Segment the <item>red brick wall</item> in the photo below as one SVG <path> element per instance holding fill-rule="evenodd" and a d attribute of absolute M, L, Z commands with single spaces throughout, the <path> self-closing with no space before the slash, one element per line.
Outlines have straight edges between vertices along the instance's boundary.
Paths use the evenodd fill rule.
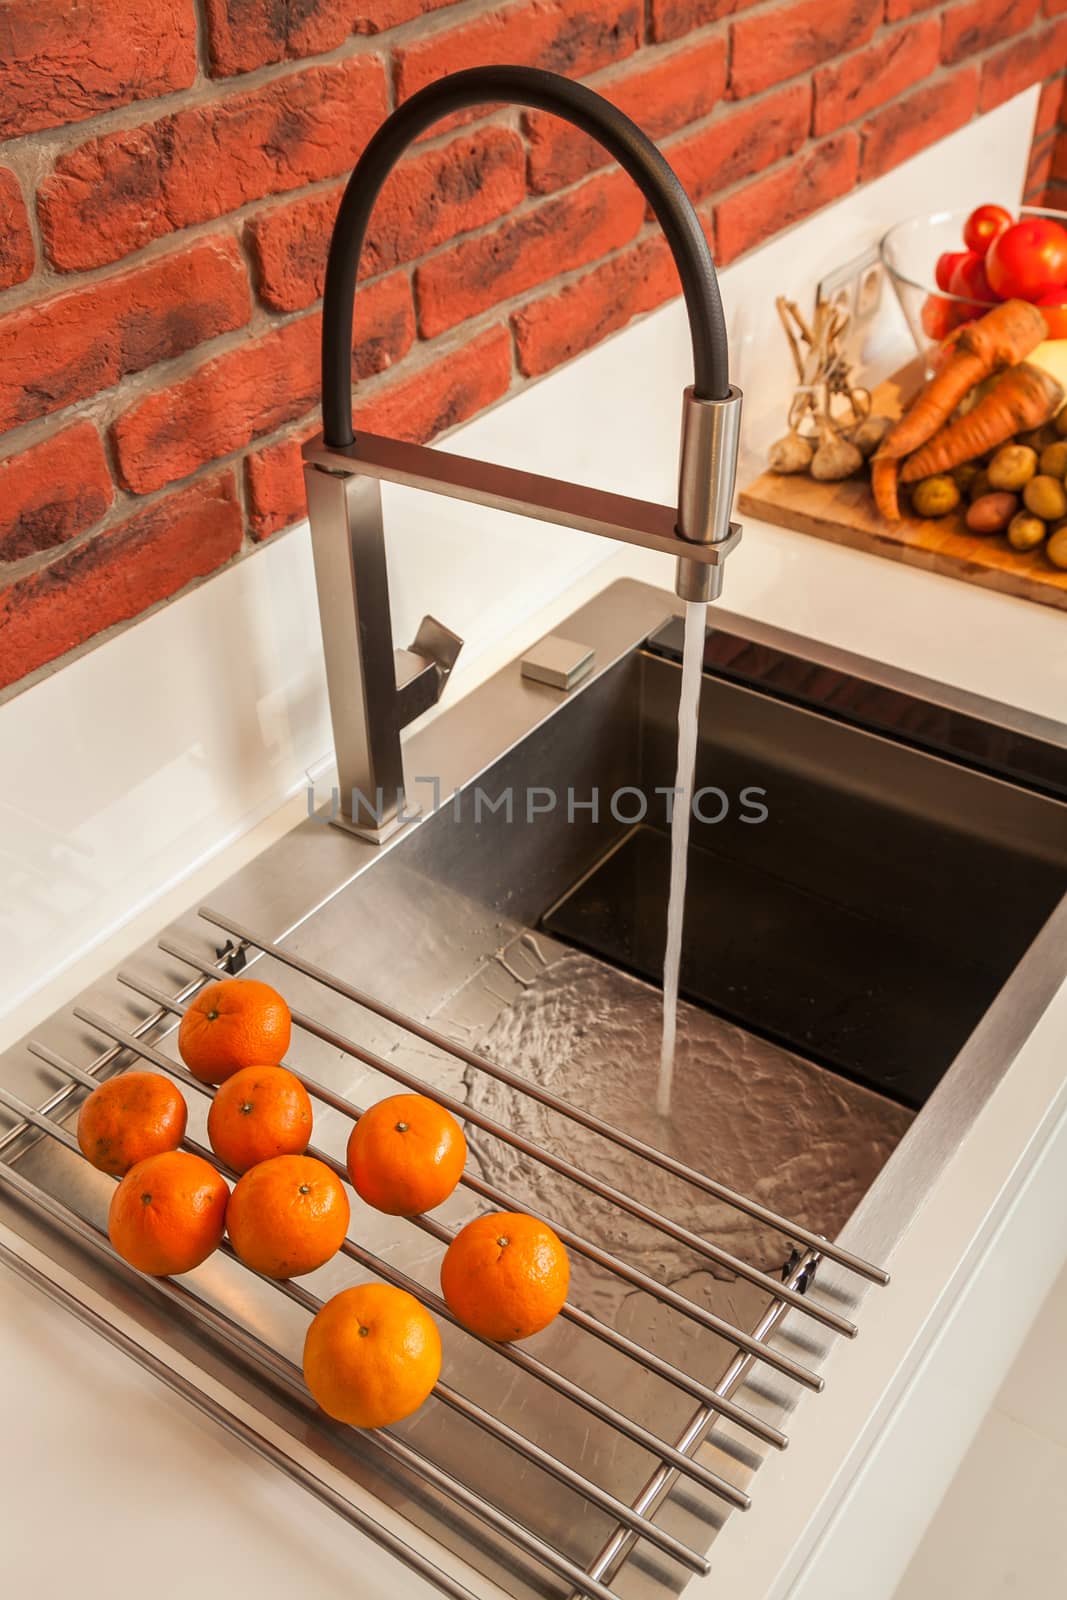
<path fill-rule="evenodd" d="M 1067 30 L 1064 0 L 477 0 L 0 0 L 0 688 L 26 682 L 49 663 L 238 558 L 303 514 L 298 445 L 315 426 L 320 295 L 326 240 L 343 178 L 389 107 L 441 73 L 480 62 L 522 61 L 586 78 L 636 116 L 676 163 L 724 263 L 1036 81 L 1046 81 L 1031 180 L 1034 192 L 1067 193 L 1067 134 L 1059 135 Z M 591 143 L 547 117 L 510 111 L 466 120 L 417 146 L 390 182 L 376 217 L 356 319 L 357 417 L 370 426 L 424 440 L 488 406 L 676 293 L 673 266 L 636 193 Z"/>

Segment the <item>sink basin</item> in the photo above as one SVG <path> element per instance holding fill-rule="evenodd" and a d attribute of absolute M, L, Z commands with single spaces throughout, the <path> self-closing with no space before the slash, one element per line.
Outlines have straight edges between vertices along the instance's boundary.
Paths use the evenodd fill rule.
<path fill-rule="evenodd" d="M 150 998 L 186 996 L 201 967 L 251 968 L 317 1024 L 297 1031 L 291 1061 L 333 1096 L 362 1107 L 397 1089 L 396 1071 L 451 1096 L 467 1109 L 474 1179 L 590 1240 L 590 1252 L 573 1258 L 572 1303 L 777 1430 L 795 1401 L 797 1387 L 779 1369 L 747 1362 L 709 1319 L 765 1331 L 769 1346 L 807 1368 L 818 1365 L 830 1335 L 795 1311 L 779 1320 L 761 1274 L 808 1286 L 787 1234 L 574 1125 L 476 1064 L 480 1055 L 829 1239 L 845 1239 L 858 1208 L 887 1192 L 880 1233 L 887 1249 L 921 1200 L 922 1183 L 885 1190 L 892 1166 L 919 1150 L 927 1178 L 952 1151 L 937 1106 L 952 1084 L 956 1140 L 996 1078 L 967 1059 L 974 1030 L 1008 1014 L 1015 1039 L 1033 1027 L 1064 968 L 1064 944 L 1047 936 L 1067 888 L 1067 751 L 1056 728 L 723 615 L 707 646 L 698 767 L 709 819 L 693 826 L 674 1117 L 653 1114 L 666 886 L 666 797 L 673 775 L 679 637 L 670 596 L 625 582 L 582 609 L 559 632 L 597 653 L 594 674 L 568 693 L 523 678 L 516 662 L 409 739 L 405 762 L 425 813 L 379 849 L 329 826 L 330 802 L 215 893 L 213 922 L 191 912 L 126 963 L 135 987 L 106 978 L 78 1002 L 174 1060 L 176 1016 Z M 3 1222 L 136 1329 L 182 1351 L 355 1488 L 407 1521 L 514 1596 L 566 1593 L 568 1587 L 468 1513 L 449 1493 L 382 1457 L 175 1302 L 34 1201 L 42 1193 L 99 1229 L 112 1181 L 7 1112 L 2 1158 L 23 1182 L 0 1189 Z M 627 1505 L 640 1497 L 655 1461 L 647 1449 L 454 1328 L 444 1327 L 445 1375 L 454 1389 Z M 585 1568 L 621 1537 L 616 1519 L 436 1400 L 390 1432 Z M 730 1420 L 692 1430 L 693 1398 L 572 1322 L 559 1321 L 528 1345 L 540 1362 L 746 1490 L 766 1445 Z M 285 1359 L 298 1362 L 307 1311 L 218 1256 L 187 1280 L 204 1303 L 239 1321 Z M 352 1236 L 372 1257 L 436 1290 L 441 1239 L 354 1202 Z M 748 1278 L 532 1159 L 529 1144 L 556 1153 L 756 1269 Z M 21 1043 L 0 1059 L 0 1084 L 70 1126 L 78 1103 L 69 1081 Z M 35 1033 L 48 1050 L 102 1077 L 134 1058 L 65 1008 Z M 688 1574 L 661 1551 L 623 1539 L 602 1571 L 621 1597 L 679 1590 Z M 720 1499 L 675 1480 L 656 1522 L 694 1550 L 706 1550 L 728 1511 Z M 841 1316 L 874 1310 L 871 1293 L 840 1269 L 818 1269 L 810 1299 Z M 463 1045 L 460 1058 L 352 999 L 353 987 Z M 342 1158 L 350 1119 L 341 1109 L 316 1108 L 315 1145 Z M 340 1257 L 301 1284 L 321 1298 L 368 1274 Z M 450 1230 L 487 1207 L 477 1188 L 459 1190 L 434 1217 Z M 666 1301 L 602 1267 L 598 1251 L 669 1287 Z M 190 1135 L 203 1141 L 206 1101 L 191 1099 Z M 678 1312 L 679 1297 L 707 1314 L 702 1323 Z"/>

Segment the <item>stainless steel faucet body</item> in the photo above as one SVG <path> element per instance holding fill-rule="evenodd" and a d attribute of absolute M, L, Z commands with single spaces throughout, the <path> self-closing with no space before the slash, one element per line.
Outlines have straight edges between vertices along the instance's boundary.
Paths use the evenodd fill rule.
<path fill-rule="evenodd" d="M 730 521 L 739 440 L 741 393 L 729 383 L 725 325 L 713 266 L 703 230 L 675 174 L 655 147 L 623 113 L 589 89 L 554 74 L 521 67 L 487 67 L 451 75 L 427 87 L 398 108 L 373 137 L 350 180 L 334 228 L 326 274 L 323 327 L 323 433 L 304 448 L 305 476 L 339 783 L 338 824 L 380 842 L 405 821 L 401 730 L 439 698 L 463 641 L 431 617 L 425 618 L 409 650 L 394 651 L 389 607 L 380 483 L 395 482 L 662 551 L 677 557 L 676 591 L 684 600 L 716 600 L 722 589 L 722 565 L 741 537 L 740 527 Z M 669 507 L 507 468 L 352 430 L 351 369 L 353 303 L 363 238 L 373 204 L 388 173 L 412 140 L 439 118 L 470 105 L 505 100 L 555 112 L 598 139 L 642 187 L 672 246 L 689 312 L 694 352 L 694 384 L 684 390 L 678 505 Z"/>

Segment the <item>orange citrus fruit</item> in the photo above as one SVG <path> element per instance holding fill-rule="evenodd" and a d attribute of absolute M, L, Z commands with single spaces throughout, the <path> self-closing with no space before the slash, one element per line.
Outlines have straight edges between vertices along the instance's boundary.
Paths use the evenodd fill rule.
<path fill-rule="evenodd" d="M 231 1196 L 227 1216 L 227 1229 L 235 1252 L 248 1267 L 271 1278 L 284 1279 L 309 1273 L 321 1266 L 339 1250 L 347 1232 L 351 1208 L 343 1185 L 326 1164 L 310 1156 L 293 1154 L 274 1157 L 250 1168 L 238 1181 Z"/>
<path fill-rule="evenodd" d="M 299 1078 L 281 1066 L 252 1066 L 236 1072 L 221 1085 L 212 1102 L 206 1123 L 212 1149 L 226 1165 L 240 1173 L 263 1161 L 279 1155 L 304 1154 L 312 1133 L 312 1109 L 310 1099 Z"/>
<path fill-rule="evenodd" d="M 178 1148 L 184 1136 L 187 1122 L 187 1105 L 179 1089 L 163 1074 L 132 1070 L 111 1079 L 92 1091 L 80 1108 L 77 1126 L 77 1140 L 84 1156 L 95 1167 L 114 1176 L 123 1176 L 137 1163 L 150 1156 Z"/>
<path fill-rule="evenodd" d="M 271 986 L 253 979 L 226 979 L 208 985 L 196 996 L 182 1018 L 178 1035 L 179 1054 L 193 1076 L 204 1083 L 220 1083 L 244 1067 L 280 1063 L 289 1046 L 291 1035 L 291 1015 L 285 1001 Z"/>
<path fill-rule="evenodd" d="M 452 1194 L 462 1174 L 466 1158 L 466 1142 L 461 1127 L 451 1114 L 424 1095 L 403 1094 L 389 1097 L 368 1109 L 354 1126 L 347 1145 L 348 1172 L 354 1188 L 366 1203 L 385 1213 L 410 1217 L 434 1209 Z"/>
<path fill-rule="evenodd" d="M 416 1411 L 429 1395 L 441 1372 L 442 1352 L 439 1332 L 428 1312 L 411 1294 L 389 1285 L 374 1283 L 346 1289 L 332 1298 L 319 1310 L 308 1328 L 303 1355 L 303 1374 L 314 1399 L 329 1416 L 357 1427 L 374 1428 L 398 1421 Z"/>
<path fill-rule="evenodd" d="M 116 1188 L 111 1201 L 108 1224 L 109 1236 L 116 1251 L 139 1271 L 152 1275 L 168 1275 L 188 1272 L 205 1260 L 218 1246 L 223 1236 L 229 1192 L 226 1182 L 206 1160 L 190 1152 L 170 1151 L 151 1156 L 133 1166 Z"/>
<path fill-rule="evenodd" d="M 473 1219 L 453 1238 L 442 1261 L 440 1276 L 442 1291 L 449 1308 L 466 1327 L 485 1338 L 500 1341 L 523 1339 L 541 1330 L 556 1317 L 566 1299 L 569 1281 L 569 1261 L 564 1247 L 550 1227 L 525 1213 L 497 1212 Z"/>

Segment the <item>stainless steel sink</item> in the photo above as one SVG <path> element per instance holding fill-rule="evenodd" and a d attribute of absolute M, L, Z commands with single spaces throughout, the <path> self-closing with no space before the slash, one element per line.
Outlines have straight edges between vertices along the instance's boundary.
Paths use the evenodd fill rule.
<path fill-rule="evenodd" d="M 595 672 L 569 694 L 522 677 L 518 661 L 409 739 L 406 758 L 424 801 L 423 816 L 378 848 L 328 825 L 330 803 L 215 892 L 215 923 L 190 912 L 155 942 L 124 964 L 140 991 L 109 976 L 77 1004 L 174 1060 L 174 1016 L 149 997 L 182 997 L 206 968 L 249 961 L 319 1026 L 297 1034 L 292 1061 L 336 1099 L 364 1106 L 397 1087 L 371 1056 L 466 1105 L 475 1178 L 590 1240 L 591 1252 L 573 1257 L 575 1305 L 752 1414 L 765 1438 L 726 1419 L 692 1430 L 694 1398 L 573 1321 L 558 1322 L 528 1346 L 546 1366 L 743 1489 L 797 1397 L 791 1378 L 712 1331 L 711 1318 L 760 1332 L 785 1361 L 817 1368 L 830 1335 L 823 1323 L 783 1309 L 758 1275 L 786 1279 L 832 1319 L 877 1315 L 876 1295 L 842 1267 L 801 1257 L 781 1231 L 568 1122 L 550 1104 L 555 1094 L 825 1238 L 847 1244 L 857 1215 L 886 1254 L 1065 973 L 1067 754 L 1062 730 L 724 615 L 708 645 L 697 782 L 724 792 L 727 815 L 695 826 L 686 944 L 675 1117 L 662 1122 L 651 1109 L 658 1044 L 657 958 L 662 948 L 665 796 L 672 781 L 678 671 L 671 596 L 623 582 L 574 615 L 559 632 L 595 652 Z M 0 1222 L 146 1341 L 161 1338 L 361 1492 L 399 1513 L 510 1594 L 566 1593 L 569 1586 L 434 1486 L 318 1414 L 308 1398 L 64 1222 L 63 1207 L 99 1227 L 112 1182 L 11 1112 L 5 1115 Z M 677 1591 L 688 1575 L 666 1552 L 631 1540 L 614 1518 L 454 1408 L 435 1402 L 391 1432 L 625 1597 Z M 642 1502 L 655 1454 L 473 1340 L 445 1326 L 446 1378 L 464 1396 L 621 1502 L 643 1504 L 673 1538 L 704 1552 L 729 1508 L 687 1480 Z M 290 1360 L 298 1360 L 307 1311 L 219 1256 L 188 1279 L 199 1297 Z M 441 1239 L 354 1203 L 352 1239 L 390 1267 L 435 1290 Z M 756 1269 L 748 1279 L 530 1158 L 529 1144 L 554 1152 Z M 0 1086 L 69 1126 L 82 1091 L 22 1043 L 0 1058 Z M 101 1076 L 134 1057 L 65 1009 L 35 1032 L 47 1051 Z M 448 1054 L 340 992 L 349 986 L 459 1042 L 465 1058 Z M 367 1273 L 342 1257 L 303 1283 L 322 1297 Z M 315 1144 L 342 1158 L 350 1118 L 319 1108 Z M 473 1188 L 458 1191 L 436 1219 L 451 1229 L 487 1204 Z M 603 1268 L 598 1250 L 669 1287 L 666 1300 Z M 534 1100 L 471 1062 L 481 1054 L 546 1093 Z M 203 1142 L 206 1102 L 191 1099 L 191 1136 Z M 670 1293 L 711 1314 L 701 1324 L 678 1312 Z M 506 1144 L 483 1126 L 496 1121 L 516 1136 Z"/>

